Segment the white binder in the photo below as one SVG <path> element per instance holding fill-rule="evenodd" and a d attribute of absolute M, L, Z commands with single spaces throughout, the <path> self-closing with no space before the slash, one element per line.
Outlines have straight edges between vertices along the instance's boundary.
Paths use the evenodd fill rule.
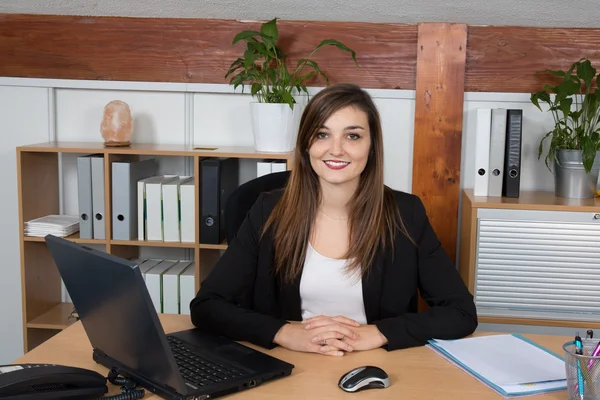
<path fill-rule="evenodd" d="M 280 172 L 286 171 L 286 163 L 285 161 L 277 160 L 279 161 L 275 161 L 271 162 L 271 173 Z"/>
<path fill-rule="evenodd" d="M 93 239 L 106 239 L 105 210 L 104 170 L 104 155 L 95 155 L 91 157 L 92 194 L 93 229 Z"/>
<path fill-rule="evenodd" d="M 271 163 L 267 160 L 262 160 L 257 162 L 257 178 L 271 173 L 272 172 L 271 167 Z"/>
<path fill-rule="evenodd" d="M 180 275 L 191 263 L 191 261 L 184 261 L 180 261 L 163 274 L 163 313 L 170 314 L 180 314 L 180 287 L 179 285 Z"/>
<path fill-rule="evenodd" d="M 179 275 L 180 297 L 180 314 L 190 315 L 190 304 L 196 295 L 195 282 L 196 279 L 195 262 L 193 262 Z"/>
<path fill-rule="evenodd" d="M 180 219 L 181 242 L 195 242 L 195 225 L 196 221 L 195 204 L 195 192 L 194 177 L 189 177 L 189 178 L 180 182 L 180 208 L 181 212 Z"/>
<path fill-rule="evenodd" d="M 163 237 L 165 242 L 181 242 L 180 215 L 180 184 L 190 178 L 189 176 L 183 176 L 177 179 L 167 182 L 162 185 L 162 194 L 163 200 L 162 204 L 163 210 Z"/>
<path fill-rule="evenodd" d="M 163 226 L 163 209 L 162 186 L 167 183 L 179 179 L 178 176 L 163 176 L 159 179 L 146 182 L 145 188 L 146 206 L 146 212 L 147 241 L 164 241 Z"/>
<path fill-rule="evenodd" d="M 506 133 L 507 111 L 506 109 L 492 109 L 491 130 L 490 146 L 489 155 L 489 172 L 488 177 L 489 181 L 488 196 L 501 197 L 502 195 L 502 191 L 504 168 L 505 142 Z"/>
<path fill-rule="evenodd" d="M 172 261 L 164 260 L 146 272 L 146 285 L 152 301 L 152 302 L 158 314 L 163 312 L 163 276 L 165 272 L 175 265 L 178 261 Z"/>
<path fill-rule="evenodd" d="M 491 124 L 491 119 L 492 109 L 481 108 L 477 109 L 476 120 L 475 156 L 475 162 L 474 166 L 475 170 L 474 181 L 474 196 L 488 196 L 489 178 L 488 180 L 489 170 L 489 158 L 490 146 Z"/>

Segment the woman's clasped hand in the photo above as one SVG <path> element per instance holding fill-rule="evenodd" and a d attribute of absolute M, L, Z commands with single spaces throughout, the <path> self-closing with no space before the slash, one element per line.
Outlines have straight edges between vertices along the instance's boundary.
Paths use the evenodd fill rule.
<path fill-rule="evenodd" d="M 274 342 L 285 348 L 297 351 L 312 352 L 332 356 L 342 356 L 347 352 L 351 352 L 355 350 L 371 350 L 385 345 L 388 341 L 374 325 L 362 325 L 356 321 L 343 316 L 330 316 L 320 315 L 303 320 L 301 324 L 288 324 L 283 327 L 274 338 Z"/>

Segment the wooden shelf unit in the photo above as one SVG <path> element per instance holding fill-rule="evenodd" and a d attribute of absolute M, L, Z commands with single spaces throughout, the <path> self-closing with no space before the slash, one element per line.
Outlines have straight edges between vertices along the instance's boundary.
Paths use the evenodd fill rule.
<path fill-rule="evenodd" d="M 252 147 L 235 147 L 141 144 L 133 144 L 128 147 L 104 147 L 103 143 L 69 142 L 48 142 L 17 147 L 17 170 L 22 299 L 22 308 L 25 352 L 32 349 L 72 323 L 68 318 L 73 310 L 73 304 L 62 302 L 60 276 L 43 238 L 24 236 L 24 222 L 44 216 L 59 213 L 59 153 L 82 154 L 104 154 L 105 220 L 106 240 L 90 239 L 81 239 L 77 233 L 65 238 L 77 243 L 96 245 L 107 253 L 130 259 L 138 257 L 140 249 L 145 246 L 164 248 L 180 248 L 193 250 L 196 272 L 196 291 L 200 283 L 219 256 L 217 250 L 225 250 L 228 243 L 214 244 L 199 243 L 200 231 L 200 159 L 222 157 L 284 160 L 289 171 L 294 153 L 264 153 L 255 151 Z M 112 240 L 111 191 L 112 162 L 129 158 L 134 160 L 138 156 L 180 156 L 193 158 L 195 182 L 196 240 L 190 243 L 154 241 Z"/>
<path fill-rule="evenodd" d="M 539 191 L 521 191 L 519 198 L 492 197 L 474 196 L 472 189 L 464 189 L 462 195 L 459 270 L 461 276 L 471 292 L 476 295 L 478 248 L 478 211 L 482 209 L 539 211 L 584 213 L 589 221 L 600 224 L 600 201 L 599 197 L 588 199 L 575 199 L 556 197 L 553 192 Z M 576 328 L 586 327 L 600 330 L 600 321 L 553 318 L 483 316 L 479 315 L 479 322 L 484 323 L 515 324 L 543 326 L 554 326 Z M 600 241 L 600 231 L 594 238 Z"/>

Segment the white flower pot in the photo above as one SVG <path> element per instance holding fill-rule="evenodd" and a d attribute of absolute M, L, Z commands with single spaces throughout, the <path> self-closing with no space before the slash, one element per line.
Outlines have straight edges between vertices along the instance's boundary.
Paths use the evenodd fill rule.
<path fill-rule="evenodd" d="M 251 113 L 252 127 L 256 151 L 265 152 L 288 152 L 294 149 L 298 129 L 300 112 L 298 104 L 294 104 L 294 110 L 290 109 L 289 104 L 251 102 Z"/>

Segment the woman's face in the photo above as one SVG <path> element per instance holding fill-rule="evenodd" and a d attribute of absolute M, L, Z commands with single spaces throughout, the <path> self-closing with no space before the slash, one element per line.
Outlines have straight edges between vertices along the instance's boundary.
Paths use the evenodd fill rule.
<path fill-rule="evenodd" d="M 322 185 L 325 182 L 336 185 L 357 184 L 360 176 L 367 163 L 371 144 L 371 138 L 367 114 L 355 107 L 349 106 L 335 112 L 325 121 L 309 151 L 310 164 L 320 179 Z"/>

